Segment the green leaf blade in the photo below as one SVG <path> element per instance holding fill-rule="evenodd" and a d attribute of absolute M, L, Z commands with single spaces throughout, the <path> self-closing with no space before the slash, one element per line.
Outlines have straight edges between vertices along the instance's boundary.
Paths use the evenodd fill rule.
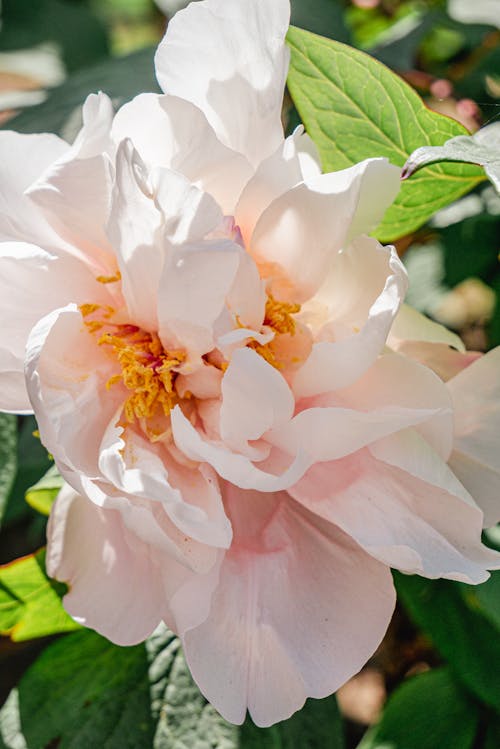
<path fill-rule="evenodd" d="M 345 45 L 292 27 L 287 38 L 292 53 L 288 84 L 293 100 L 308 131 L 319 149 L 325 171 L 340 170 L 371 157 L 386 157 L 394 164 L 402 167 L 413 150 L 423 145 L 440 145 L 450 138 L 468 133 L 458 122 L 428 110 L 415 91 L 389 69 L 368 55 Z M 485 179 L 478 167 L 459 164 L 441 165 L 429 167 L 425 175 L 416 175 L 414 180 L 402 184 L 400 193 L 375 232 L 380 241 L 392 241 L 415 230 L 440 208 L 452 202 Z"/>
<path fill-rule="evenodd" d="M 17 420 L 15 416 L 8 414 L 0 413 L 0 527 L 9 496 L 15 480 L 17 469 Z"/>
<path fill-rule="evenodd" d="M 50 580 L 45 573 L 45 550 L 36 553 L 0 567 L 0 634 L 9 635 L 13 641 L 19 642 L 77 629 L 79 625 L 70 618 L 62 606 L 61 599 L 65 592 L 65 586 Z"/>

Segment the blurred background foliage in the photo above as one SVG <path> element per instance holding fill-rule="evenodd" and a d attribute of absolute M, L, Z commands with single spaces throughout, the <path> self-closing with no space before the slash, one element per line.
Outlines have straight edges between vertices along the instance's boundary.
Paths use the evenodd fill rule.
<path fill-rule="evenodd" d="M 0 649 L 0 705 L 9 697 L 0 714 L 0 749 L 66 747 L 195 747 L 295 749 L 458 749 L 498 749 L 500 745 L 500 572 L 480 587 L 396 575 L 400 603 L 385 641 L 369 664 L 338 693 L 339 713 L 333 700 L 312 703 L 288 725 L 263 731 L 248 724 L 240 731 L 221 726 L 194 692 L 185 668 L 170 643 L 171 657 L 155 687 L 180 680 L 179 692 L 197 716 L 203 708 L 202 728 L 187 734 L 174 722 L 181 709 L 168 691 L 158 693 L 152 708 L 147 697 L 147 675 L 158 661 L 158 641 L 127 649 L 116 648 L 92 633 L 78 631 L 54 642 L 43 634 L 75 627 L 60 614 L 59 598 L 65 590 L 45 578 L 42 553 L 29 558 L 20 589 L 12 583 L 13 560 L 43 547 L 47 511 L 59 485 L 53 473 L 40 481 L 52 464 L 36 436 L 34 419 L 0 415 L 0 566 Z M 2 0 L 0 36 L 0 124 L 24 132 L 53 131 L 71 141 L 81 124 L 81 104 L 89 92 L 103 89 L 117 105 L 141 92 L 158 90 L 153 71 L 153 53 L 169 18 L 183 3 L 177 0 L 47 0 Z M 409 82 L 431 108 L 458 120 L 471 131 L 500 117 L 500 1 L 470 0 L 481 22 L 471 22 L 443 0 L 292 0 L 292 23 L 369 52 Z M 500 343 L 500 198 L 486 181 L 464 198 L 438 213 L 418 231 L 396 241 L 410 274 L 409 303 L 461 334 L 468 348 L 484 351 Z M 99 716 L 110 713 L 115 721 L 132 706 L 132 723 L 105 745 Z M 43 599 L 47 612 L 61 618 L 57 629 L 33 627 L 33 614 Z M 290 98 L 286 100 L 284 119 L 290 129 L 299 120 Z M 76 725 L 90 726 L 83 743 L 74 743 Z M 500 532 L 492 528 L 484 540 L 500 549 Z M 47 717 L 51 694 L 57 694 L 61 707 Z M 87 667 L 96 657 L 103 666 L 98 674 Z M 78 666 L 79 686 L 67 681 Z M 18 692 L 9 692 L 23 673 Z M 173 721 L 167 731 L 165 715 Z"/>

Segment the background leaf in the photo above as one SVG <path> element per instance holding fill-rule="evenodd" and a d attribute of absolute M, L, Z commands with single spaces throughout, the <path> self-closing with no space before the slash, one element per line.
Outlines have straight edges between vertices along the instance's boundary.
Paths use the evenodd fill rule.
<path fill-rule="evenodd" d="M 39 481 L 27 490 L 26 495 L 26 500 L 31 507 L 40 513 L 48 516 L 50 512 L 52 505 L 64 483 L 64 481 L 54 464 Z"/>
<path fill-rule="evenodd" d="M 17 418 L 13 415 L 1 413 L 0 416 L 0 527 L 7 501 L 15 479 L 17 467 Z"/>
<path fill-rule="evenodd" d="M 54 745 L 61 749 L 87 749 L 92 746 L 110 749 L 343 749 L 342 730 L 334 696 L 320 701 L 309 700 L 304 709 L 289 721 L 266 729 L 257 729 L 249 721 L 241 728 L 229 724 L 207 703 L 192 680 L 177 638 L 164 627 L 160 627 L 145 644 L 124 648 L 117 647 L 92 631 L 83 630 L 65 637 L 48 647 L 29 669 L 0 711 L 0 749 L 17 749 L 22 746 L 37 749 Z"/>
<path fill-rule="evenodd" d="M 472 749 L 475 738 L 479 715 L 478 707 L 472 702 L 455 681 L 452 674 L 446 669 L 436 669 L 410 678 L 395 691 L 387 703 L 381 720 L 359 745 L 358 749 L 444 749 L 449 746 L 455 749 Z"/>
<path fill-rule="evenodd" d="M 450 582 L 445 580 L 428 580 L 415 576 L 406 576 L 399 573 L 394 573 L 397 591 L 412 620 L 429 635 L 438 651 L 446 658 L 457 678 L 480 700 L 500 712 L 500 670 L 491 665 L 500 663 L 500 634 L 492 618 L 484 614 L 476 592 L 478 588 Z"/>
<path fill-rule="evenodd" d="M 88 94 L 99 91 L 105 92 L 112 98 L 116 108 L 139 93 L 146 91 L 160 91 L 155 78 L 153 60 L 154 48 L 147 48 L 120 58 L 107 60 L 70 75 L 62 85 L 53 89 L 46 100 L 41 104 L 28 108 L 8 122 L 7 128 L 26 133 L 45 132 L 54 132 L 70 139 L 76 135 L 81 123 L 79 112 L 80 108 Z M 75 116 L 75 123 L 69 120 Z"/>
<path fill-rule="evenodd" d="M 41 550 L 35 554 L 22 558 L 0 568 L 0 634 L 10 634 L 12 641 L 18 642 L 62 632 L 72 631 L 79 626 L 68 616 L 62 606 L 61 598 L 66 591 L 66 586 L 49 579 L 45 572 L 45 551 Z"/>
<path fill-rule="evenodd" d="M 287 39 L 292 53 L 288 84 L 294 103 L 309 133 L 319 149 L 325 171 L 342 169 L 370 157 L 385 156 L 393 163 L 402 167 L 410 154 L 418 147 L 426 145 L 440 145 L 453 136 L 468 134 L 464 127 L 457 122 L 427 109 L 418 95 L 399 77 L 376 60 L 360 51 L 296 28 L 290 28 Z M 383 242 L 392 241 L 417 229 L 437 211 L 470 190 L 485 177 L 478 167 L 458 164 L 438 164 L 403 184 L 398 196 L 374 234 Z"/>

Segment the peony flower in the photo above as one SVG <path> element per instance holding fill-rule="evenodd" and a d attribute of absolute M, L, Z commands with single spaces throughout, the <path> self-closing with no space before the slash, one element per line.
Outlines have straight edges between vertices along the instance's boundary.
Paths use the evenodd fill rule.
<path fill-rule="evenodd" d="M 497 351 L 472 364 L 464 353 L 456 367 L 448 348 L 450 334 L 401 306 L 408 279 L 395 251 L 368 236 L 399 189 L 399 171 L 378 157 L 342 171 L 322 175 L 314 146 L 301 127 L 284 139 L 280 116 L 289 56 L 284 41 L 289 19 L 289 0 L 203 0 L 176 14 L 156 55 L 156 70 L 164 95 L 141 94 L 115 115 L 104 94 L 86 100 L 83 129 L 72 146 L 53 136 L 0 133 L 4 177 L 0 191 L 0 302 L 4 324 L 0 341 L 0 407 L 13 412 L 35 412 L 42 439 L 67 483 L 54 504 L 48 528 L 48 574 L 69 584 L 64 606 L 75 619 L 122 645 L 143 641 L 162 620 L 181 637 L 191 673 L 208 700 L 230 721 L 241 724 L 247 711 L 261 727 L 289 717 L 309 697 L 326 697 L 360 669 L 381 642 L 396 602 L 390 569 L 475 583 L 485 580 L 499 557 L 480 543 L 483 514 L 475 499 L 488 507 L 500 479 L 491 460 L 498 417 L 498 386 L 492 377 Z M 437 367 L 461 372 L 446 384 Z M 477 380 L 492 380 L 478 395 Z M 431 368 L 416 361 L 435 357 Z"/>

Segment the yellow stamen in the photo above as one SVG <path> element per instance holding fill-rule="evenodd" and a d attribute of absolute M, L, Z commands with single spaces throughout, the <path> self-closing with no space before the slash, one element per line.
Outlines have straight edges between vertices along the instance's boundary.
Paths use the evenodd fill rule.
<path fill-rule="evenodd" d="M 293 335 L 295 332 L 296 323 L 291 315 L 296 314 L 301 310 L 302 305 L 278 301 L 271 295 L 269 295 L 266 303 L 264 324 L 272 328 L 276 333 L 285 334 L 287 333 Z"/>
<path fill-rule="evenodd" d="M 120 271 L 117 271 L 114 275 L 108 276 L 101 275 L 96 277 L 96 279 L 99 283 L 106 284 L 117 282 L 121 280 L 121 275 Z"/>

